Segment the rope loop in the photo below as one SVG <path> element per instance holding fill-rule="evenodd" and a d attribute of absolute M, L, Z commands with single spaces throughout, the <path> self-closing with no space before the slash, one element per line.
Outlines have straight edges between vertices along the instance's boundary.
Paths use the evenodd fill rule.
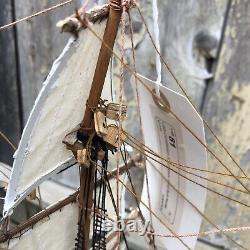
<path fill-rule="evenodd" d="M 136 6 L 136 1 L 134 0 L 110 0 L 109 3 L 110 7 L 114 10 L 117 11 L 121 11 L 125 9 L 127 11 L 132 8 Z"/>

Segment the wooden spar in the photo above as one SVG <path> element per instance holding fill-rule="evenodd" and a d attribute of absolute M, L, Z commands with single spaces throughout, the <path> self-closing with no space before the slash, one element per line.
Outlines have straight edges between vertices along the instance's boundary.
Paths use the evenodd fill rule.
<path fill-rule="evenodd" d="M 80 131 L 84 132 L 85 134 L 87 130 L 89 134 L 94 130 L 94 120 L 93 113 L 90 107 L 97 107 L 99 103 L 104 83 L 110 60 L 112 54 L 108 48 L 113 48 L 121 18 L 122 10 L 121 8 L 113 8 L 110 4 L 110 9 L 106 27 L 103 38 L 104 43 L 102 43 L 96 67 L 92 84 L 89 95 L 88 101 L 85 112 Z M 93 198 L 94 176 L 95 169 L 92 165 L 88 168 L 81 168 L 80 179 L 80 187 L 79 202 L 82 208 L 82 211 L 79 211 L 79 224 L 81 225 L 83 238 L 83 244 L 82 249 L 85 250 L 89 249 L 89 235 L 90 231 L 91 211 L 93 203 Z M 121 6 L 121 0 L 113 0 L 116 6 Z"/>
<path fill-rule="evenodd" d="M 77 197 L 79 193 L 79 190 L 71 195 L 64 199 L 51 206 L 35 215 L 30 218 L 23 223 L 19 225 L 18 225 L 11 229 L 6 231 L 7 232 L 1 232 L 0 237 L 0 243 L 2 243 L 10 239 L 23 231 L 33 227 L 34 225 L 43 219 L 47 217 L 53 213 L 61 209 L 68 204 L 76 202 Z M 128 161 L 126 165 L 123 165 L 119 167 L 119 174 L 124 174 L 127 170 L 132 168 L 136 166 L 137 164 L 138 163 L 142 161 L 142 157 L 139 153 L 135 158 Z M 107 176 L 109 180 L 115 178 L 117 173 L 117 169 L 113 169 Z M 98 186 L 100 183 L 100 179 L 97 183 Z"/>

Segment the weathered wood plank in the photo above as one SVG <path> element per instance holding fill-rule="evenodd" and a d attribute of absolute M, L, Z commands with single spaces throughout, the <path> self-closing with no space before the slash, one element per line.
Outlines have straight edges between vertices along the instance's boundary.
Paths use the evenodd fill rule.
<path fill-rule="evenodd" d="M 50 68 L 53 62 L 62 50 L 64 47 L 69 36 L 66 34 L 60 34 L 60 30 L 56 26 L 57 21 L 73 13 L 76 6 L 76 1 L 71 4 L 57 9 L 46 14 L 32 19 L 27 22 L 21 23 L 17 26 L 18 36 L 18 43 L 20 63 L 20 77 L 22 84 L 22 95 L 24 115 L 24 121 L 27 121 L 30 112 L 38 93 L 41 88 L 42 83 L 47 75 Z M 63 2 L 58 0 L 54 1 L 47 1 L 25 0 L 22 1 L 16 0 L 15 5 L 16 17 L 19 18 L 23 17 L 61 2 Z"/>
<path fill-rule="evenodd" d="M 164 57 L 169 63 L 175 74 L 188 94 L 198 107 L 201 106 L 204 92 L 206 85 L 206 80 L 204 76 L 209 75 L 207 64 L 209 60 L 215 58 L 219 44 L 227 1 L 216 0 L 208 1 L 204 0 L 194 1 L 190 1 L 182 0 L 178 1 L 172 0 L 158 1 L 159 17 L 160 35 L 161 51 Z M 132 10 L 134 34 L 134 38 L 137 42 L 136 53 L 136 57 L 137 71 L 151 79 L 156 80 L 155 59 L 155 51 L 149 37 L 145 32 L 144 26 L 136 10 Z M 138 111 L 134 99 L 134 93 L 131 89 L 131 84 L 125 84 L 125 89 L 127 100 L 129 107 L 129 116 L 134 118 L 126 121 L 128 124 L 127 129 L 134 134 L 140 135 L 139 126 L 134 121 L 138 119 Z M 142 11 L 151 32 L 153 35 L 152 2 L 144 1 L 145 4 L 141 4 Z M 170 75 L 167 71 L 164 65 L 162 65 L 162 74 L 163 84 L 170 88 L 181 92 L 177 85 Z M 128 61 L 133 64 L 131 52 Z M 127 47 L 131 47 L 129 38 L 128 37 Z M 125 74 L 126 82 L 130 78 Z M 119 70 L 115 69 L 119 77 Z M 134 203 L 134 198 L 131 203 Z"/>
<path fill-rule="evenodd" d="M 210 76 L 209 70 L 207 64 L 209 60 L 215 57 L 221 35 L 221 31 L 227 0 L 216 0 L 208 1 L 204 0 L 194 1 L 181 0 L 177 1 L 173 0 L 166 0 L 164 1 L 158 1 L 159 17 L 160 37 L 161 51 L 164 58 L 168 61 L 177 77 L 181 81 L 183 86 L 194 101 L 199 107 L 202 103 L 203 93 L 206 86 L 206 81 Z M 141 72 L 151 79 L 156 79 L 155 62 L 155 54 L 154 49 L 148 36 L 146 36 L 137 53 L 142 60 L 138 60 L 138 71 Z M 162 64 L 162 76 L 164 84 L 173 89 L 181 92 L 172 78 Z M 151 31 L 153 27 L 151 0 L 147 5 L 142 5 L 144 13 Z"/>
<path fill-rule="evenodd" d="M 249 41 L 250 37 L 250 2 L 246 0 L 233 0 L 230 9 L 222 48 L 216 70 L 215 77 L 208 90 L 203 111 L 205 115 L 210 122 L 214 130 L 232 153 L 245 171 L 250 175 L 250 135 L 249 131 L 250 123 L 249 117 L 250 113 L 250 73 L 249 69 L 250 59 L 250 45 Z M 249 209 L 244 207 L 240 208 L 239 205 L 224 200 L 214 195 L 209 194 L 208 199 L 206 213 L 212 216 L 214 221 L 218 224 L 226 227 L 235 226 L 241 226 L 249 224 Z M 231 170 L 236 174 L 243 175 L 237 168 L 226 154 L 210 136 L 208 137 L 211 146 L 217 153 L 223 161 L 227 163 Z M 250 244 L 249 233 L 238 233 L 230 235 L 242 243 L 248 248 Z M 233 192 L 225 188 L 220 190 L 238 200 L 249 201 L 248 196 L 238 192 Z M 218 171 L 223 168 L 215 161 L 210 158 L 210 169 Z M 239 187 L 235 180 L 223 178 L 225 182 L 230 185 Z"/>
<path fill-rule="evenodd" d="M 0 130 L 10 138 L 13 142 L 13 143 L 17 144 L 19 140 L 21 131 L 20 111 L 19 102 L 17 68 L 16 55 L 15 41 L 14 28 L 9 28 L 11 29 L 0 31 L 0 61 L 1 59 L 0 68 Z M 0 1 L 0 25 L 3 25 L 12 21 L 12 10 L 11 1 Z M 0 137 L 0 161 L 10 164 L 12 164 L 13 149 Z"/>

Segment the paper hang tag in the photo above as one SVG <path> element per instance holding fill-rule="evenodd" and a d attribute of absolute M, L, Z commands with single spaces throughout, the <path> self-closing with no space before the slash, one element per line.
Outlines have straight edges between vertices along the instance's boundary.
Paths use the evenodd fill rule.
<path fill-rule="evenodd" d="M 163 86 L 160 87 L 161 97 L 161 103 L 157 101 L 143 84 L 138 83 L 141 117 L 142 115 L 142 126 L 145 144 L 162 157 L 173 162 L 188 166 L 206 169 L 206 150 L 197 140 L 171 113 L 162 102 L 169 105 L 171 111 L 205 143 L 205 137 L 202 119 L 185 97 Z M 202 219 L 200 215 L 178 192 L 182 194 L 195 206 L 203 213 L 206 197 L 206 190 L 180 176 L 180 174 L 206 186 L 206 181 L 191 176 L 158 158 L 159 162 L 166 164 L 177 172 L 176 173 L 162 165 L 148 158 L 146 162 L 148 173 L 148 179 L 151 201 L 151 208 L 175 233 L 180 234 L 194 232 L 199 232 Z M 156 246 L 169 249 L 174 249 L 183 250 L 187 248 L 176 238 L 170 238 L 156 237 Z M 163 224 L 156 218 L 152 214 L 153 220 L 153 227 L 156 234 L 171 234 Z M 142 195 L 141 200 L 149 206 L 148 199 L 146 180 L 144 180 Z M 194 248 L 197 238 L 191 237 L 181 239 L 192 249 Z M 153 91 L 155 86 L 154 82 L 144 77 L 138 75 L 141 80 Z M 145 216 L 146 220 L 150 220 L 150 214 L 147 208 L 141 203 L 142 212 Z M 173 187 L 167 182 L 168 180 L 173 186 Z"/>

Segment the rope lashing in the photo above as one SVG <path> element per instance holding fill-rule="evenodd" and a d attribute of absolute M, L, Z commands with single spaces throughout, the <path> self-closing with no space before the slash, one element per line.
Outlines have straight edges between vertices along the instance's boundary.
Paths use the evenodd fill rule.
<path fill-rule="evenodd" d="M 124 9 L 127 11 L 132 8 L 136 6 L 136 1 L 134 0 L 110 0 L 109 3 L 110 6 L 113 10 L 120 11 Z"/>

